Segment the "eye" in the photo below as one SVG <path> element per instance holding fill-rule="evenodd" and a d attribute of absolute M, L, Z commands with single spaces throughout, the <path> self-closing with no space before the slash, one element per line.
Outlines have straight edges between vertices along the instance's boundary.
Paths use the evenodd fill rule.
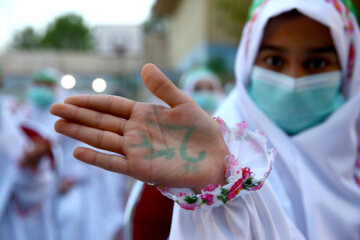
<path fill-rule="evenodd" d="M 305 63 L 305 67 L 310 70 L 320 70 L 328 66 L 328 61 L 324 59 L 320 58 L 316 58 L 308 60 Z"/>
<path fill-rule="evenodd" d="M 273 68 L 278 68 L 282 66 L 283 66 L 284 62 L 284 60 L 280 57 L 274 56 L 270 56 L 265 59 L 265 63 L 269 66 Z"/>

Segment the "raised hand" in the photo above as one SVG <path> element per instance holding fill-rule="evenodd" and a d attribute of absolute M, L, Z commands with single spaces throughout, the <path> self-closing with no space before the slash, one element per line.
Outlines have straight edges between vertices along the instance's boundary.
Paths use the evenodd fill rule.
<path fill-rule="evenodd" d="M 34 137 L 33 140 L 33 148 L 30 150 L 25 151 L 21 161 L 21 165 L 26 168 L 36 168 L 40 162 L 41 158 L 50 153 L 51 151 L 51 144 L 48 140 L 38 137 Z"/>
<path fill-rule="evenodd" d="M 64 104 L 54 104 L 51 108 L 51 113 L 62 118 L 56 122 L 55 128 L 58 132 L 86 143 L 97 148 L 116 153 L 112 155 L 85 148 L 77 148 L 74 152 L 74 156 L 81 161 L 112 171 L 128 175 L 143 181 L 160 184 L 171 187 L 188 187 L 197 191 L 209 184 L 225 184 L 225 174 L 226 164 L 224 160 L 229 152 L 218 126 L 190 97 L 183 93 L 157 68 L 153 64 L 148 64 L 143 67 L 142 74 L 145 85 L 152 93 L 167 103 L 170 108 L 144 103 L 137 102 L 121 97 L 105 95 L 85 95 L 73 96 L 66 99 Z"/>

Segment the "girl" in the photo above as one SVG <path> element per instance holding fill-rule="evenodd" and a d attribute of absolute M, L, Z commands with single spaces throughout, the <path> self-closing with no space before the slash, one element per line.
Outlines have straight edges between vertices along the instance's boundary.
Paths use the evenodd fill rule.
<path fill-rule="evenodd" d="M 222 85 L 220 80 L 216 74 L 206 68 L 197 68 L 185 73 L 184 73 L 180 80 L 180 84 L 182 85 L 182 90 L 196 101 L 198 105 L 210 115 L 212 115 L 222 102 L 224 98 L 223 90 Z"/>
<path fill-rule="evenodd" d="M 220 190 L 228 193 L 228 200 L 236 183 L 240 183 L 243 190 L 262 189 L 232 200 L 221 206 L 208 209 L 194 207 L 195 211 L 185 211 L 177 205 L 174 210 L 170 239 L 358 239 L 360 222 L 359 147 L 360 82 L 358 78 L 360 69 L 360 39 L 359 30 L 350 1 L 328 0 L 262 0 L 254 1 L 238 52 L 236 64 L 237 85 L 216 115 L 222 116 L 229 125 L 245 120 L 251 127 L 263 131 L 277 151 L 277 160 L 268 183 L 260 180 L 252 188 L 248 188 L 249 175 L 255 179 L 262 173 L 258 169 L 268 169 L 266 164 L 256 165 L 256 154 L 249 145 L 240 141 L 224 141 L 214 123 L 210 121 L 194 102 L 178 90 L 153 65 L 146 65 L 143 69 L 144 82 L 153 93 L 171 106 L 169 110 L 108 96 L 78 96 L 67 99 L 66 104 L 54 105 L 51 112 L 65 119 L 58 121 L 55 127 L 59 132 L 105 149 L 122 154 L 125 158 L 106 155 L 83 149 L 76 149 L 74 155 L 82 161 L 108 169 L 133 176 L 145 182 L 160 183 L 176 188 L 187 187 L 201 194 L 195 196 L 183 192 L 172 196 L 165 187 L 165 194 L 170 195 L 184 208 L 190 208 L 194 205 L 184 204 L 201 199 L 200 205 L 209 205 L 224 197 L 216 191 L 218 184 L 226 186 Z M 144 151 L 134 152 L 139 141 L 139 128 L 146 133 L 142 136 L 144 146 L 157 146 L 151 150 L 183 140 L 180 131 L 172 131 L 174 125 L 191 126 L 194 131 L 186 145 L 187 155 L 196 156 L 203 151 L 206 155 L 193 171 L 183 171 L 181 154 L 175 156 L 175 161 L 168 161 L 165 157 L 171 154 L 170 148 L 160 154 L 164 158 L 156 158 L 160 153 L 151 151 L 151 161 L 143 160 Z M 231 151 L 239 161 L 253 166 L 249 168 L 242 166 L 242 176 L 228 189 L 224 171 L 230 168 L 231 177 L 234 164 L 231 157 L 223 160 Z M 240 123 L 234 131 L 241 134 L 248 129 L 246 123 Z M 227 137 L 227 130 L 218 118 L 221 128 Z M 147 118 L 143 116 L 150 111 L 154 113 Z"/>
<path fill-rule="evenodd" d="M 57 149 L 52 146 L 50 142 L 51 136 L 46 130 L 39 125 L 35 124 L 20 124 L 9 107 L 9 104 L 4 104 L 5 97 L 0 92 L 0 167 L 1 171 L 0 178 L 0 239 L 8 239 L 21 240 L 30 239 L 47 239 L 51 240 L 56 239 L 57 232 L 55 227 L 53 203 L 55 192 L 56 182 L 56 178 L 54 157 L 59 155 Z"/>

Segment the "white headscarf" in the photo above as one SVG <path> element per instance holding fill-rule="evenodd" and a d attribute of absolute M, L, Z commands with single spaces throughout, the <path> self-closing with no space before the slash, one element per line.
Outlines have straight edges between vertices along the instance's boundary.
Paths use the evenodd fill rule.
<path fill-rule="evenodd" d="M 355 180 L 355 161 L 358 156 L 359 136 L 357 129 L 359 125 L 360 107 L 360 34 L 356 19 L 342 2 L 338 0 L 265 0 L 257 1 L 258 5 L 245 28 L 238 52 L 235 67 L 237 80 L 236 87 L 215 115 L 221 116 L 230 126 L 244 119 L 254 129 L 259 129 L 264 132 L 278 153 L 273 172 L 269 179 L 282 206 L 294 223 L 308 239 L 360 239 L 360 189 Z M 250 80 L 250 74 L 254 64 L 266 24 L 271 18 L 294 9 L 328 27 L 329 27 L 337 50 L 344 76 L 343 92 L 348 101 L 324 122 L 293 137 L 289 137 L 258 108 L 246 92 L 246 86 Z M 345 27 L 351 30 L 345 32 Z"/>
<path fill-rule="evenodd" d="M 186 73 L 181 77 L 180 82 L 182 90 L 187 94 L 190 95 L 195 91 L 195 87 L 197 83 L 205 80 L 211 82 L 213 86 L 215 92 L 219 94 L 223 92 L 221 82 L 217 75 L 215 74 L 211 71 L 205 68 L 198 68 Z"/>

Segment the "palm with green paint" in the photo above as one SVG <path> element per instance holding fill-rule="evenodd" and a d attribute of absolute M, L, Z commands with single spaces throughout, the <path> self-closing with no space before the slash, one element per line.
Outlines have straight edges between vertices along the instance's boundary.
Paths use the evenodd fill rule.
<path fill-rule="evenodd" d="M 84 162 L 112 171 L 128 175 L 143 181 L 161 184 L 171 187 L 189 187 L 197 191 L 208 184 L 225 184 L 224 176 L 226 164 L 224 158 L 229 152 L 217 125 L 190 97 L 183 93 L 158 69 L 152 63 L 144 66 L 142 74 L 146 87 L 155 95 L 167 103 L 170 108 L 145 103 L 137 102 L 122 97 L 103 95 L 85 95 L 73 96 L 66 99 L 64 104 L 57 103 L 52 106 L 51 113 L 62 118 L 55 125 L 55 129 L 60 133 L 79 140 L 97 148 L 109 151 L 116 154 L 100 152 L 85 148 L 77 148 L 74 152 L 75 157 Z"/>

